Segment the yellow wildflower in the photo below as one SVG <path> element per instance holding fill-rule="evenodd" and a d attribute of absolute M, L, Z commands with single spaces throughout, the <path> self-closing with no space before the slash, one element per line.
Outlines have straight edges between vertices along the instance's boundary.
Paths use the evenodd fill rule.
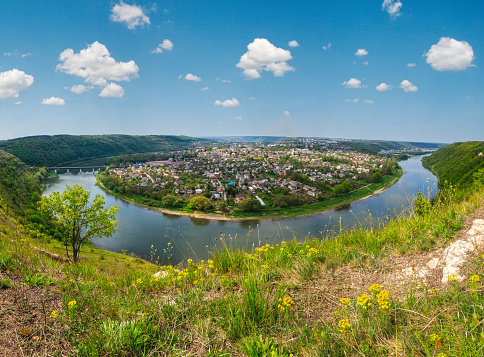
<path fill-rule="evenodd" d="M 261 265 L 262 268 L 267 269 L 269 268 L 268 265 Z"/>
<path fill-rule="evenodd" d="M 472 276 L 468 279 L 472 282 L 470 283 L 475 283 L 475 284 L 479 282 L 480 280 L 478 275 L 474 275 Z"/>
<path fill-rule="evenodd" d="M 452 275 L 448 276 L 448 282 L 455 282 L 457 277 L 457 275 L 453 274 L 455 275 Z"/>
<path fill-rule="evenodd" d="M 351 326 L 348 319 L 342 319 L 338 321 L 339 332 L 342 333 L 346 333 L 351 327 Z"/>
<path fill-rule="evenodd" d="M 283 296 L 285 297 L 281 298 L 278 300 L 279 302 L 278 306 L 279 310 L 284 311 L 293 310 L 293 306 L 296 304 L 290 296 Z"/>
<path fill-rule="evenodd" d="M 379 306 L 379 309 L 383 310 L 388 309 L 390 304 L 389 299 L 389 294 L 388 290 L 381 290 L 377 295 L 377 302 Z"/>
<path fill-rule="evenodd" d="M 192 259 L 188 259 L 187 261 L 188 265 L 190 265 L 194 262 L 193 261 Z"/>
<path fill-rule="evenodd" d="M 73 307 L 77 304 L 76 300 L 73 300 L 69 302 L 68 305 L 69 308 L 75 308 Z"/>
<path fill-rule="evenodd" d="M 342 307 L 345 308 L 349 305 L 351 300 L 348 298 L 341 298 L 340 301 Z"/>
<path fill-rule="evenodd" d="M 381 292 L 380 291 L 382 288 L 380 284 L 374 284 L 372 285 L 367 289 L 372 293 L 372 295 L 375 293 Z"/>
<path fill-rule="evenodd" d="M 361 306 L 365 310 L 372 305 L 372 296 L 370 296 L 366 294 L 363 294 L 357 298 L 357 305 Z"/>

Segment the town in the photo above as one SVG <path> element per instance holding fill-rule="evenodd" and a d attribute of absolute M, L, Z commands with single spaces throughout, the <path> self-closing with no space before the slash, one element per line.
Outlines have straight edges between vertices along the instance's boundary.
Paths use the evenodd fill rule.
<path fill-rule="evenodd" d="M 250 143 L 230 143 L 197 147 L 170 153 L 160 153 L 156 156 L 163 159 L 129 164 L 120 164 L 102 174 L 100 178 L 106 188 L 120 195 L 139 196 L 160 201 L 162 207 L 175 208 L 185 207 L 194 198 L 198 196 L 206 197 L 211 204 L 196 208 L 203 210 L 214 207 L 225 213 L 232 206 L 255 211 L 261 208 L 272 208 L 304 205 L 333 198 L 376 182 L 382 182 L 383 178 L 395 174 L 398 168 L 397 160 L 386 155 L 375 155 L 353 151 L 332 141 L 306 139 L 300 142 Z"/>

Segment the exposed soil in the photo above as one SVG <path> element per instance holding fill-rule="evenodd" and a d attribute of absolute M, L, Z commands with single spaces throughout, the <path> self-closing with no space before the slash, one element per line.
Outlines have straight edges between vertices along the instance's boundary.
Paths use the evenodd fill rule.
<path fill-rule="evenodd" d="M 55 285 L 36 287 L 29 286 L 22 282 L 23 277 L 12 273 L 8 274 L 0 272 L 0 279 L 8 278 L 12 283 L 11 287 L 0 289 L 0 357 L 31 356 L 65 356 L 70 355 L 70 346 L 66 337 L 67 327 L 58 320 L 49 318 L 53 310 L 61 311 L 61 297 Z"/>

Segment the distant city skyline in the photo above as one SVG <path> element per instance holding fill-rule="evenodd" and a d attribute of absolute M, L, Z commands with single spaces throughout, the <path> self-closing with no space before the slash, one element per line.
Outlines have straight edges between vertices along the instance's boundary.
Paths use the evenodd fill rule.
<path fill-rule="evenodd" d="M 196 137 L 231 136 L 264 136 L 317 137 L 449 143 L 459 141 L 484 140 L 484 77 L 480 63 L 483 51 L 484 6 L 478 2 L 392 0 L 331 2 L 245 1 L 178 2 L 118 1 L 36 1 L 18 0 L 0 4 L 0 140 L 36 135 L 72 134 L 186 135 Z"/>

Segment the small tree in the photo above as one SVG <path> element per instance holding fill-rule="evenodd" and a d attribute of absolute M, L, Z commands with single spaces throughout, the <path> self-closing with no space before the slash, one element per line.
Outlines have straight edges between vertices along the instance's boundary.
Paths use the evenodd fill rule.
<path fill-rule="evenodd" d="M 73 186 L 67 185 L 65 191 L 61 194 L 58 192 L 54 192 L 47 196 L 42 197 L 38 204 L 39 210 L 49 215 L 62 228 L 67 255 L 69 258 L 68 245 L 70 244 L 73 251 L 73 258 L 74 262 L 78 262 L 80 249 L 85 243 L 89 242 L 96 237 L 111 236 L 116 230 L 118 223 L 115 219 L 115 215 L 119 210 L 119 206 L 115 205 L 109 208 L 104 208 L 105 202 L 104 198 L 101 194 L 96 194 L 92 203 L 89 202 L 90 192 L 86 190 L 80 185 L 74 184 Z"/>
<path fill-rule="evenodd" d="M 372 182 L 376 182 L 377 183 L 382 182 L 382 174 L 379 172 L 375 172 L 374 174 L 373 172 L 372 178 Z"/>
<path fill-rule="evenodd" d="M 197 196 L 193 198 L 192 198 L 190 202 L 191 202 L 193 208 L 197 210 L 205 210 L 209 208 L 210 206 L 210 201 L 207 197 L 203 196 Z"/>
<path fill-rule="evenodd" d="M 250 197 L 243 200 L 239 203 L 239 207 L 246 211 L 256 211 L 260 210 L 261 206 L 260 202 L 256 199 Z"/>

